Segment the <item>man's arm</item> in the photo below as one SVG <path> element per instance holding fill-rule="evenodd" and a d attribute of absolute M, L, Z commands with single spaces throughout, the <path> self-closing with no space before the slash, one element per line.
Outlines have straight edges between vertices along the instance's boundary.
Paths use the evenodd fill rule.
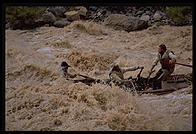
<path fill-rule="evenodd" d="M 174 55 L 171 51 L 169 54 L 169 56 L 171 59 L 169 62 L 169 64 L 175 64 L 177 57 L 178 56 Z"/>
<path fill-rule="evenodd" d="M 142 67 L 137 66 L 135 67 L 122 67 L 120 68 L 122 73 L 124 73 L 128 71 L 134 71 L 140 69 Z"/>
<path fill-rule="evenodd" d="M 157 55 L 155 59 L 152 64 L 152 68 L 150 69 L 149 73 L 152 73 L 152 71 L 154 68 L 158 63 L 160 59 L 159 57 L 159 53 L 157 53 Z"/>
<path fill-rule="evenodd" d="M 70 76 L 69 74 L 70 78 L 74 78 L 78 75 L 74 74 L 75 75 L 70 74 Z"/>
<path fill-rule="evenodd" d="M 74 69 L 70 68 L 69 68 L 67 72 L 68 77 L 71 78 L 75 78 L 77 75 L 77 73 Z"/>
<path fill-rule="evenodd" d="M 123 82 L 123 81 L 119 76 L 114 73 L 113 73 L 109 76 L 110 78 L 110 80 L 114 80 L 119 82 Z"/>

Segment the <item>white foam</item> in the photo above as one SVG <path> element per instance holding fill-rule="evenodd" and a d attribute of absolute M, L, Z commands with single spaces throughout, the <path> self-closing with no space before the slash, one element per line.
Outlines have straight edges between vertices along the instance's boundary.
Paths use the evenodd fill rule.
<path fill-rule="evenodd" d="M 45 54 L 49 56 L 52 56 L 52 48 L 48 47 L 43 47 L 45 48 L 41 48 L 36 51 L 39 52 L 41 54 Z"/>

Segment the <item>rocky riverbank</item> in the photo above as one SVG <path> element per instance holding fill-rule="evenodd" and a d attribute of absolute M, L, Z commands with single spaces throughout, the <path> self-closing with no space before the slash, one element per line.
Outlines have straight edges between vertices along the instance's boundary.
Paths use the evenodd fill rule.
<path fill-rule="evenodd" d="M 42 26 L 53 26 L 61 28 L 71 24 L 74 21 L 80 20 L 85 21 L 90 21 L 105 25 L 109 25 L 115 28 L 116 29 L 122 29 L 129 32 L 132 31 L 138 30 L 145 29 L 155 24 L 162 25 L 174 25 L 178 26 L 187 25 L 192 25 L 192 14 L 188 14 L 185 19 L 176 21 L 174 20 L 166 14 L 166 11 L 167 7 L 147 6 L 92 6 L 85 6 L 87 7 L 81 6 L 74 7 L 70 10 L 66 10 L 65 7 L 59 7 L 61 6 L 57 7 L 42 7 L 43 13 L 40 19 L 37 19 L 37 20 L 33 22 L 29 22 L 29 26 L 27 25 L 24 26 L 20 25 L 14 27 L 14 28 L 10 26 L 9 21 L 6 25 L 6 28 L 17 29 L 34 28 Z"/>

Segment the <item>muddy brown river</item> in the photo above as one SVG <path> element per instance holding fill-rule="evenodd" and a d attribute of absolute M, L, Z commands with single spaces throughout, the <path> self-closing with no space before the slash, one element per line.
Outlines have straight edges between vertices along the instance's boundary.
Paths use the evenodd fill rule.
<path fill-rule="evenodd" d="M 6 53 L 6 70 L 5 109 L 6 115 L 5 119 L 6 130 L 14 131 L 19 130 L 24 131 L 28 130 L 33 131 L 37 130 L 40 131 L 52 130 L 57 131 L 71 131 L 75 130 L 84 131 L 111 131 L 109 130 L 120 131 L 168 130 L 187 131 L 192 130 L 192 112 L 193 108 L 192 99 L 192 86 L 168 94 L 162 95 L 145 94 L 141 95 L 133 95 L 115 86 L 111 87 L 106 85 L 96 84 L 92 86 L 88 86 L 82 83 L 73 83 L 64 79 L 60 66 L 61 62 L 65 60 L 70 65 L 80 74 L 87 75 L 94 78 L 107 79 L 111 64 L 115 62 L 124 67 L 133 66 L 145 66 L 141 76 L 146 77 L 154 59 L 159 45 L 162 43 L 166 44 L 167 48 L 174 51 L 177 56 L 177 62 L 192 65 L 192 26 L 177 27 L 168 25 L 162 26 L 155 25 L 145 30 L 132 32 L 118 31 L 90 22 L 75 21 L 70 25 L 64 28 L 46 27 L 41 27 L 34 30 L 6 30 L 5 55 Z M 184 74 L 192 72 L 192 68 L 177 65 L 173 74 Z M 132 72 L 126 72 L 125 77 L 131 76 L 135 78 L 140 70 Z M 156 72 L 160 67 L 159 63 L 155 68 Z"/>

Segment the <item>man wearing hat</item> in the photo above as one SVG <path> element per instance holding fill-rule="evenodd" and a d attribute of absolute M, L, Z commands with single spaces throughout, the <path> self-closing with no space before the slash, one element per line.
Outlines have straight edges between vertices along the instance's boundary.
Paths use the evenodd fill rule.
<path fill-rule="evenodd" d="M 61 63 L 61 67 L 63 71 L 64 75 L 65 76 L 67 80 L 72 80 L 74 83 L 81 82 L 87 85 L 92 85 L 92 83 L 96 83 L 96 79 L 83 75 L 82 75 L 78 73 L 76 73 L 76 71 L 64 61 Z"/>
<path fill-rule="evenodd" d="M 69 66 L 64 60 L 61 64 L 61 68 L 63 71 L 64 75 L 66 78 L 66 79 L 70 80 L 68 79 L 72 79 L 76 77 L 77 75 L 76 71 L 74 69 L 70 68 L 72 66 Z"/>
<path fill-rule="evenodd" d="M 110 80 L 117 84 L 121 84 L 125 82 L 128 82 L 129 80 L 124 79 L 124 73 L 130 71 L 134 71 L 139 69 L 143 69 L 144 67 L 142 66 L 141 68 L 140 66 L 134 67 L 119 67 L 117 63 L 113 63 L 109 74 Z"/>

